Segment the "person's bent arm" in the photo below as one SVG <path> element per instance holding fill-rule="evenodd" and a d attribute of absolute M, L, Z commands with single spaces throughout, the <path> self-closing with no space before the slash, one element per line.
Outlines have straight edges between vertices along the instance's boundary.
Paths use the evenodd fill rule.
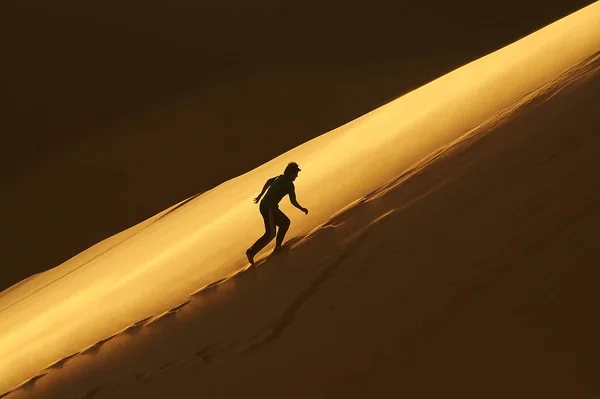
<path fill-rule="evenodd" d="M 296 199 L 295 192 L 293 190 L 289 195 L 291 204 L 306 214 L 308 214 L 308 209 L 307 209 L 303 207 L 298 203 Z"/>
<path fill-rule="evenodd" d="M 263 188 L 259 195 L 255 198 L 254 199 L 254 203 L 258 203 L 258 202 L 265 192 L 271 185 L 275 179 L 276 178 L 272 178 L 268 179 L 263 187 Z"/>

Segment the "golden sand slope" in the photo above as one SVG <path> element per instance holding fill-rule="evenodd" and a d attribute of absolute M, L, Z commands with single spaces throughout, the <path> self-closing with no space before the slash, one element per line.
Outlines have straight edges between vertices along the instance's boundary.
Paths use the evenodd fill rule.
<path fill-rule="evenodd" d="M 125 335 L 139 327 L 139 322 L 164 311 L 166 317 L 190 305 L 188 294 L 199 287 L 241 269 L 244 248 L 259 234 L 260 224 L 248 200 L 263 180 L 281 169 L 291 156 L 303 165 L 303 175 L 311 179 L 299 179 L 297 186 L 301 201 L 312 210 L 308 218 L 295 224 L 290 234 L 303 236 L 289 262 L 309 267 L 295 269 L 297 283 L 306 281 L 305 289 L 286 291 L 287 298 L 258 314 L 235 311 L 234 331 L 253 327 L 249 320 L 269 322 L 272 314 L 282 312 L 273 329 L 261 330 L 249 341 L 247 336 L 224 343 L 226 354 L 259 348 L 277 338 L 305 303 L 343 264 L 350 263 L 344 270 L 358 268 L 382 255 L 381 267 L 395 266 L 411 256 L 430 260 L 424 264 L 432 283 L 426 290 L 421 279 L 418 291 L 442 296 L 417 304 L 425 308 L 409 309 L 406 317 L 412 330 L 423 316 L 432 317 L 453 293 L 455 279 L 478 274 L 472 259 L 482 259 L 489 262 L 499 254 L 477 252 L 482 244 L 464 253 L 452 253 L 451 239 L 461 239 L 460 223 L 482 223 L 481 214 L 461 221 L 443 219 L 457 216 L 451 212 L 452 201 L 439 193 L 461 179 L 461 169 L 447 169 L 442 180 L 425 180 L 426 193 L 406 192 L 408 184 L 399 186 L 403 201 L 381 188 L 427 154 L 457 138 L 498 111 L 525 97 L 557 74 L 600 48 L 600 4 L 596 4 L 518 42 L 440 79 L 353 122 L 301 146 L 247 174 L 219 186 L 136 233 L 123 244 L 96 257 L 91 255 L 106 248 L 98 247 L 55 270 L 56 283 L 40 285 L 40 278 L 32 279 L 2 296 L 0 320 L 3 383 L 8 387 L 47 370 L 63 367 L 72 354 L 96 352 L 100 344 L 125 327 Z M 507 247 L 520 252 L 519 243 L 493 239 L 495 233 L 506 239 L 515 223 L 483 225 L 467 239 L 486 239 L 492 252 Z M 351 217 L 353 210 L 332 218 L 332 214 L 361 198 L 374 200 L 358 208 L 372 220 Z M 360 226 L 388 227 L 375 236 L 377 243 L 364 249 L 367 260 L 360 258 L 362 241 L 371 236 L 370 229 L 356 229 Z M 414 211 L 430 197 L 439 199 L 428 213 Z M 518 215 L 522 202 L 505 208 L 502 221 L 509 215 Z M 400 253 L 392 250 L 409 239 L 418 241 Z M 472 172 L 483 173 L 480 166 L 463 157 Z M 363 299 L 358 293 L 343 302 L 345 307 Z M 379 197 L 386 208 L 395 203 L 392 212 L 378 212 Z M 454 274 L 447 268 L 456 263 L 465 267 Z M 393 285 L 392 295 L 411 292 Z M 342 389 L 335 384 L 344 373 L 330 380 L 331 389 Z M 373 342 L 367 336 L 360 344 L 367 350 Z M 340 351 L 351 349 L 348 341 L 340 340 Z M 300 248 L 315 248 L 319 251 L 300 254 Z M 376 317 L 381 307 L 373 307 L 371 317 Z M 477 150 L 475 160 L 487 160 Z M 451 280 L 436 281 L 436 273 Z M 258 351 L 259 356 L 271 356 L 269 351 Z M 274 362 L 266 362 L 264 367 L 278 367 Z M 396 207 L 408 203 L 407 212 Z M 240 313 L 253 318 L 239 320 Z M 347 248 L 358 249 L 359 253 L 347 252 Z M 410 275 L 416 270 L 401 268 Z M 468 198 L 475 210 L 475 199 Z M 405 238 L 396 230 L 400 226 Z M 376 216 L 364 210 L 375 210 Z M 513 143 L 506 139 L 509 150 Z"/>

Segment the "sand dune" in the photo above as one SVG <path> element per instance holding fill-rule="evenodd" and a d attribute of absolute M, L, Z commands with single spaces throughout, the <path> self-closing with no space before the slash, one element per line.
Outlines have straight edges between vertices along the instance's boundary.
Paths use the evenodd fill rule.
<path fill-rule="evenodd" d="M 594 371 L 599 354 L 596 342 L 600 304 L 595 287 L 599 275 L 593 262 L 599 201 L 595 171 L 600 143 L 595 132 L 600 117 L 593 106 L 598 99 L 600 58 L 595 57 L 529 97 L 517 110 L 510 109 L 469 134 L 397 182 L 331 218 L 326 227 L 295 242 L 292 252 L 268 259 L 262 266 L 193 296 L 194 300 L 168 317 L 114 338 L 98 351 L 78 356 L 52 370 L 28 390 L 17 390 L 11 398 L 113 398 L 182 396 L 355 397 L 391 395 L 417 397 L 445 395 L 472 397 L 554 397 L 595 398 L 600 391 Z"/>
<path fill-rule="evenodd" d="M 7 265 L 0 272 L 0 291 L 32 275 L 52 268 L 103 239 L 125 229 L 186 198 L 253 169 L 276 156 L 388 102 L 456 68 L 504 46 L 592 2 L 588 0 L 549 3 L 541 0 L 507 0 L 495 8 L 470 0 L 411 2 L 372 0 L 367 3 L 255 0 L 241 7 L 238 1 L 171 2 L 147 0 L 81 2 L 69 0 L 5 0 L 0 7 L 0 46 L 3 50 L 2 111 L 3 152 L 0 161 L 1 205 L 5 232 L 0 248 Z"/>
<path fill-rule="evenodd" d="M 269 396 L 357 395 L 380 394 L 391 389 L 414 396 L 455 391 L 472 397 L 549 396 L 593 397 L 598 391 L 590 374 L 598 355 L 591 338 L 597 334 L 597 299 L 593 296 L 597 272 L 584 261 L 593 251 L 598 199 L 595 176 L 598 76 L 597 52 L 600 48 L 600 7 L 597 3 L 497 52 L 480 59 L 346 125 L 310 141 L 256 169 L 203 194 L 175 210 L 93 248 L 52 271 L 24 282 L 0 297 L 0 318 L 3 389 L 19 386 L 10 397 L 163 397 L 171 393 L 228 395 L 267 392 Z M 260 222 L 249 200 L 265 178 L 275 174 L 292 157 L 304 166 L 297 186 L 300 200 L 312 210 L 308 218 L 294 217 L 292 252 L 264 260 L 260 267 L 244 272 L 243 249 L 259 233 Z"/>

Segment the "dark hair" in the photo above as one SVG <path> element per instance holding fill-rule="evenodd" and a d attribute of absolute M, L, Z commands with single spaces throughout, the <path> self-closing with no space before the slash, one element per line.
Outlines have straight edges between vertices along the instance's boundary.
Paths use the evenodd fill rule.
<path fill-rule="evenodd" d="M 294 174 L 300 171 L 300 169 L 297 163 L 293 162 L 290 162 L 285 169 L 284 174 L 287 175 Z"/>

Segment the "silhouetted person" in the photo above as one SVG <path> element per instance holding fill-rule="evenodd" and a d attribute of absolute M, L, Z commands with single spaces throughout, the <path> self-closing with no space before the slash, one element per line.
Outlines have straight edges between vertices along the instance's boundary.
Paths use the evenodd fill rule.
<path fill-rule="evenodd" d="M 265 234 L 254 243 L 246 252 L 247 257 L 250 263 L 254 266 L 254 256 L 262 249 L 276 236 L 276 242 L 275 251 L 280 249 L 285 235 L 290 225 L 290 219 L 279 209 L 278 204 L 285 195 L 289 195 L 290 201 L 295 207 L 308 214 L 308 210 L 300 205 L 296 200 L 295 189 L 293 182 L 297 177 L 300 170 L 298 166 L 295 162 L 291 162 L 287 166 L 283 174 L 269 179 L 265 184 L 260 194 L 253 200 L 256 204 L 267 190 L 267 192 L 259 206 L 260 212 L 264 220 L 265 230 Z M 276 226 L 280 228 L 276 235 Z"/>

